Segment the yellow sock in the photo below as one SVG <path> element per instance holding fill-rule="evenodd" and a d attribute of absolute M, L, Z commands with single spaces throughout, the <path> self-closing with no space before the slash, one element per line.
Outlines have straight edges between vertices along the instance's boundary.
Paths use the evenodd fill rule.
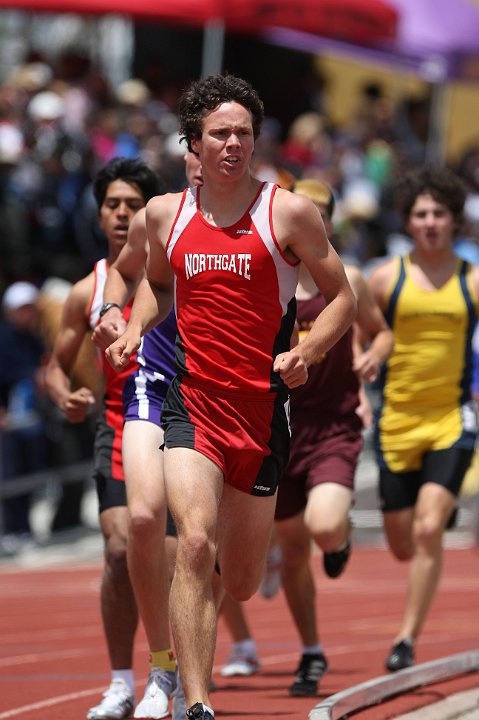
<path fill-rule="evenodd" d="M 163 670 L 168 670 L 175 671 L 177 667 L 176 659 L 173 651 L 169 648 L 161 651 L 150 652 L 149 658 L 150 668 L 159 668 Z"/>

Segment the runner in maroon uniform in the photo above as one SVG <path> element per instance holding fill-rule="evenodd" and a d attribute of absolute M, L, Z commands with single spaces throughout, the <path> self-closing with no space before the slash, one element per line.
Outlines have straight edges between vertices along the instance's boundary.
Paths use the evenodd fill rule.
<path fill-rule="evenodd" d="M 130 717 L 134 706 L 134 681 L 132 668 L 133 642 L 138 620 L 138 614 L 127 568 L 126 547 L 127 525 L 126 495 L 121 453 L 123 424 L 122 390 L 126 379 L 136 366 L 128 360 L 121 374 L 116 374 L 108 364 L 104 362 L 105 378 L 104 405 L 100 414 L 95 438 L 94 459 L 94 474 L 99 500 L 100 524 L 105 544 L 105 560 L 101 591 L 101 605 L 104 628 L 112 670 L 112 681 L 99 704 L 91 708 L 87 716 L 89 720 L 122 720 Z M 71 422 L 83 422 L 95 398 L 88 387 L 72 388 L 71 377 L 74 365 L 86 333 L 90 333 L 97 323 L 102 312 L 103 290 L 108 267 L 115 259 L 126 242 L 129 224 L 137 211 L 145 205 L 146 201 L 159 192 L 158 178 L 144 163 L 134 160 L 118 158 L 109 163 L 98 173 L 94 183 L 94 192 L 99 211 L 99 223 L 107 238 L 109 251 L 108 258 L 99 261 L 91 273 L 74 285 L 64 307 L 61 324 L 47 371 L 47 385 L 52 398 Z M 125 319 L 129 316 L 129 306 L 125 311 Z"/>
<path fill-rule="evenodd" d="M 168 392 L 161 418 L 165 428 L 165 474 L 168 502 L 178 530 L 178 551 L 171 595 L 171 621 L 190 718 L 207 720 L 214 717 L 207 695 L 215 647 L 216 615 L 211 588 L 213 569 L 217 562 L 226 591 L 240 601 L 253 595 L 261 580 L 273 522 L 277 484 L 287 457 L 288 435 L 287 402 L 289 389 L 307 381 L 307 368 L 341 337 L 354 319 L 355 300 L 340 260 L 328 242 L 320 215 L 311 201 L 253 178 L 249 167 L 263 115 L 263 106 L 255 91 L 243 80 L 230 76 L 213 76 L 193 83 L 181 96 L 179 113 L 181 128 L 189 147 L 201 160 L 204 186 L 156 198 L 148 204 L 146 215 L 150 251 L 146 280 L 139 286 L 127 331 L 106 351 L 110 361 L 119 370 L 139 346 L 142 334 L 166 316 L 174 299 L 178 326 L 177 375 Z M 329 303 L 305 340 L 290 352 L 290 338 L 295 316 L 295 292 L 299 260 L 304 261 Z"/>
<path fill-rule="evenodd" d="M 362 422 L 358 413 L 360 384 L 362 380 L 371 381 L 376 379 L 380 366 L 392 350 L 392 334 L 362 275 L 356 267 L 347 266 L 346 273 L 357 298 L 358 311 L 356 325 L 361 335 L 370 343 L 367 350 L 353 354 L 353 327 L 309 369 L 308 383 L 291 392 L 291 425 L 292 435 L 290 460 L 279 488 L 276 512 L 276 527 L 282 550 L 282 578 L 286 597 L 303 645 L 301 660 L 290 692 L 297 696 L 316 695 L 318 680 L 327 668 L 327 662 L 319 642 L 314 605 L 315 587 L 309 564 L 311 537 L 322 551 L 325 571 L 331 577 L 338 577 L 345 567 L 350 551 L 350 532 L 349 513 L 353 494 L 355 470 L 362 445 Z M 297 292 L 297 321 L 300 341 L 306 336 L 326 306 L 326 299 L 318 290 L 307 269 L 302 264 Z M 328 186 L 314 178 L 297 181 L 293 191 L 312 199 L 321 213 L 328 234 L 332 231 L 331 217 L 334 207 L 334 198 Z"/>

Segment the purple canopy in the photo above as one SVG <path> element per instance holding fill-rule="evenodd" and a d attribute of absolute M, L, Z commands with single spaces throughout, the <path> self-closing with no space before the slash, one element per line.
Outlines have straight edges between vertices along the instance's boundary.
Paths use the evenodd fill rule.
<path fill-rule="evenodd" d="M 397 9 L 399 14 L 397 45 L 403 51 L 426 53 L 438 53 L 447 54 L 460 52 L 479 53 L 479 3 L 474 0 L 388 0 L 389 4 Z"/>
<path fill-rule="evenodd" d="M 476 62 L 471 62 L 471 56 L 479 56 L 479 3 L 475 0 L 389 0 L 390 4 L 397 8 L 399 15 L 398 36 L 393 46 L 402 54 L 418 55 L 424 58 L 442 57 L 445 63 L 445 75 L 477 80 L 479 76 L 479 69 Z"/>
<path fill-rule="evenodd" d="M 322 52 L 330 50 L 414 71 L 429 81 L 439 82 L 449 78 L 461 78 L 467 80 L 479 81 L 479 0 L 388 0 L 390 5 L 398 10 L 399 18 L 396 37 L 392 41 L 374 43 L 367 45 L 339 42 L 325 37 L 276 28 L 272 28 L 263 34 L 266 40 L 307 52 Z"/>

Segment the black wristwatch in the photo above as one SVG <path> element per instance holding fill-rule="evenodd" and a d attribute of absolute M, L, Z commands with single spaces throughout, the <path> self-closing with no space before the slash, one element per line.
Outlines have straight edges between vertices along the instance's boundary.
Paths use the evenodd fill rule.
<path fill-rule="evenodd" d="M 118 304 L 114 302 L 110 302 L 103 304 L 99 312 L 99 316 L 100 318 L 109 310 L 114 307 L 118 308 L 121 312 L 121 306 Z"/>

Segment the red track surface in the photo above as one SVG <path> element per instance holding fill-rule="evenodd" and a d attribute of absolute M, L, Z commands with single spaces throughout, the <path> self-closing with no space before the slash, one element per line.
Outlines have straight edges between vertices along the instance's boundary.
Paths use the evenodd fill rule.
<path fill-rule="evenodd" d="M 286 720 L 307 720 L 308 712 L 320 699 L 384 673 L 383 662 L 399 623 L 406 584 L 407 566 L 397 563 L 385 549 L 356 547 L 344 577 L 333 581 L 324 576 L 319 555 L 314 560 L 318 588 L 317 605 L 322 640 L 331 668 L 322 680 L 319 699 L 289 698 L 287 691 L 299 656 L 297 635 L 291 623 L 282 592 L 269 602 L 256 595 L 246 606 L 250 623 L 259 647 L 263 669 L 253 678 L 223 679 L 215 672 L 218 690 L 212 697 L 217 717 L 232 720 L 258 719 L 273 716 Z M 110 679 L 99 613 L 100 564 L 35 570 L 0 568 L 0 720 L 11 718 L 57 720 L 83 719 L 88 708 L 96 702 Z M 417 661 L 422 662 L 475 649 L 479 646 L 479 552 L 474 550 L 447 550 L 441 586 L 417 649 Z M 439 699 L 456 690 L 477 686 L 477 673 L 456 680 L 428 687 L 355 715 L 360 720 L 383 720 Z M 141 629 L 137 636 L 136 669 L 139 696 L 147 673 L 145 635 Z M 220 622 L 215 671 L 219 669 L 228 655 L 231 640 Z"/>

